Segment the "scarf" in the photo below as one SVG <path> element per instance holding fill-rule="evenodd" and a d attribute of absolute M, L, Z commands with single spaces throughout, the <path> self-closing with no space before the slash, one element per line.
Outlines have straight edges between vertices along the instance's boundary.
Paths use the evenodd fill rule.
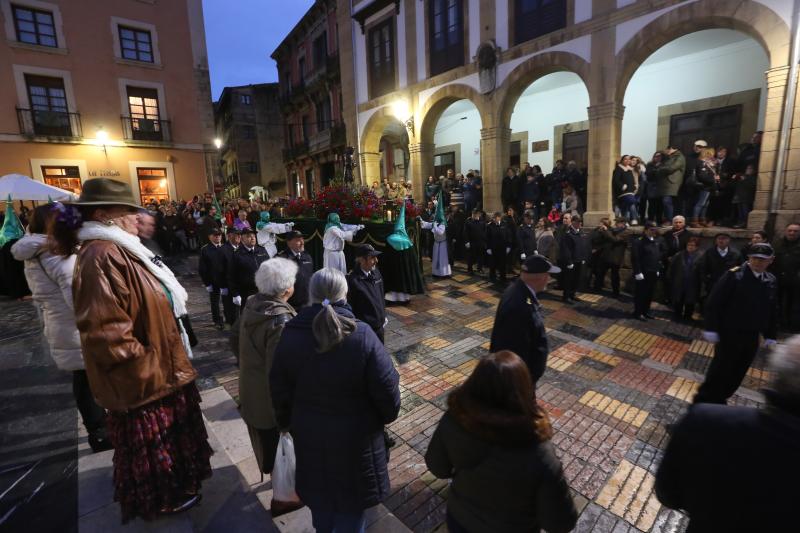
<path fill-rule="evenodd" d="M 166 289 L 179 327 L 182 340 L 189 359 L 193 357 L 187 333 L 179 317 L 189 314 L 186 307 L 188 299 L 188 294 L 170 269 L 160 261 L 155 254 L 144 246 L 138 237 L 133 235 L 114 225 L 105 225 L 98 222 L 91 221 L 84 223 L 78 233 L 78 239 L 82 242 L 90 240 L 102 240 L 111 242 L 117 245 L 140 260 L 144 265 L 163 285 Z"/>

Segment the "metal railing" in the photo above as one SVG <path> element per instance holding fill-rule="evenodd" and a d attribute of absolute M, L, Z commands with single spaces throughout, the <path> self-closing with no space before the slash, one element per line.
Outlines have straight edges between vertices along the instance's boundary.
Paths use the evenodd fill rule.
<path fill-rule="evenodd" d="M 76 139 L 82 137 L 82 130 L 80 114 L 76 113 L 46 110 L 37 110 L 33 109 L 17 108 L 17 114 L 20 131 L 23 135 Z"/>
<path fill-rule="evenodd" d="M 124 140 L 156 142 L 171 142 L 171 122 L 167 120 L 144 118 L 139 118 L 127 116 L 121 116 L 123 134 Z"/>

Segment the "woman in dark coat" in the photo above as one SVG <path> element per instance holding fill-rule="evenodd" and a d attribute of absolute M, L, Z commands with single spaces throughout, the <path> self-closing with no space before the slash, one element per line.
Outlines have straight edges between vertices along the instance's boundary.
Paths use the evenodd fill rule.
<path fill-rule="evenodd" d="M 685 249 L 673 256 L 667 271 L 667 276 L 671 289 L 671 300 L 676 320 L 683 320 L 690 321 L 694 311 L 694 307 L 698 300 L 700 284 L 700 279 L 697 267 L 701 253 L 699 251 L 699 238 L 691 237 L 687 242 Z"/>
<path fill-rule="evenodd" d="M 278 426 L 292 433 L 296 452 L 296 492 L 311 511 L 316 532 L 361 531 L 364 525 L 364 510 L 383 501 L 389 494 L 388 462 L 383 427 L 398 417 L 400 405 L 399 376 L 386 350 L 370 327 L 355 318 L 346 302 L 347 282 L 342 272 L 328 268 L 316 272 L 309 281 L 310 306 L 303 309 L 286 325 L 276 349 L 270 378 L 271 392 Z"/>
<path fill-rule="evenodd" d="M 536 403 L 532 381 L 526 365 L 518 356 L 508 350 L 482 357 L 469 379 L 448 397 L 448 410 L 440 420 L 424 456 L 429 470 L 439 478 L 452 479 L 447 502 L 447 526 L 450 533 L 477 532 L 507 533 L 547 531 L 553 533 L 570 531 L 576 523 L 577 513 L 552 442 L 552 429 L 546 414 Z"/>

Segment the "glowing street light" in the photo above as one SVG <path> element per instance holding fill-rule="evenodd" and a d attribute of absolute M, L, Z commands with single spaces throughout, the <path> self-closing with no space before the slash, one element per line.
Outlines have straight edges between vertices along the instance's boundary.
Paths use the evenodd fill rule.
<path fill-rule="evenodd" d="M 215 146 L 218 150 L 221 148 L 222 144 L 222 140 L 218 137 L 213 140 Z"/>

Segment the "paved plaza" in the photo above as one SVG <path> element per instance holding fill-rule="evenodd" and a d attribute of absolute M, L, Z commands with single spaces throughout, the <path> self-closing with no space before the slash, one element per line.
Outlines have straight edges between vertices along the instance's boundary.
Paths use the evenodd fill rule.
<path fill-rule="evenodd" d="M 593 294 L 580 295 L 576 306 L 562 304 L 559 291 L 540 295 L 551 347 L 547 371 L 537 387 L 539 401 L 549 413 L 555 430 L 554 442 L 581 513 L 576 532 L 677 532 L 686 529 L 686 517 L 661 506 L 653 493 L 654 475 L 668 438 L 666 427 L 684 413 L 710 361 L 712 346 L 701 340 L 699 328 L 669 322 L 666 309 L 656 308 L 657 320 L 642 323 L 629 318 L 631 302 Z M 494 315 L 502 288 L 480 277 L 467 276 L 458 264 L 451 279 L 429 281 L 427 295 L 414 297 L 407 306 L 390 306 L 386 339 L 401 376 L 402 407 L 400 416 L 388 429 L 396 441 L 390 460 L 391 496 L 372 514 L 370 531 L 443 531 L 448 484 L 428 473 L 423 459 L 427 444 L 445 407 L 448 392 L 465 380 L 482 354 L 487 353 Z M 204 394 L 204 410 L 216 453 L 215 473 L 226 479 L 208 489 L 212 494 L 199 513 L 213 514 L 215 500 L 233 521 L 228 530 L 245 530 L 262 518 L 269 521 L 269 514 L 253 508 L 256 500 L 269 507 L 269 480 L 262 483 L 253 469 L 254 460 L 244 436 L 234 446 L 224 443 L 233 418 L 240 427 L 234 403 L 238 396 L 237 371 L 226 334 L 212 328 L 206 293 L 195 273 L 196 257 L 179 260 L 174 266 L 190 294 L 192 320 L 201 342 L 195 350 L 195 365 L 201 373 L 200 387 Z M 30 464 L 38 458 L 23 450 L 23 435 L 37 443 L 45 437 L 35 435 L 52 416 L 37 408 L 24 418 L 26 430 L 20 434 L 16 426 L 4 426 L 2 445 L 3 473 L 8 465 Z M 5 335 L 15 335 L 16 359 L 27 365 L 22 354 L 36 344 L 36 318 L 29 303 L 1 302 L 0 308 L 14 310 L 9 316 L 19 324 L 3 326 Z M 759 390 L 765 383 L 764 358 L 760 355 L 731 403 L 760 406 Z M 42 444 L 44 450 L 58 450 L 64 455 L 60 494 L 66 495 L 60 506 L 76 505 L 77 496 L 70 492 L 78 480 L 68 481 L 75 462 L 61 432 L 49 431 L 59 437 L 58 447 Z M 81 531 L 117 529 L 115 513 L 85 515 L 86 494 L 81 494 L 82 512 L 62 508 L 62 515 L 73 521 L 80 514 Z M 22 411 L 32 408 L 19 395 L 40 390 L 33 385 L 16 393 L 8 378 L 22 379 L 22 369 L 1 378 L 3 399 Z M 84 471 L 105 460 L 105 478 L 91 487 L 100 493 L 108 482 L 106 504 L 110 504 L 110 454 L 94 461 L 83 449 L 78 477 L 86 488 Z M 38 354 L 35 367 L 39 378 L 58 381 L 59 404 L 69 402 L 68 387 Z M 285 516 L 277 526 L 282 531 L 308 531 L 308 516 Z M 185 530 L 208 530 L 219 516 L 186 519 Z M 234 464 L 238 468 L 243 492 L 235 482 L 232 496 L 224 498 L 218 494 L 236 478 Z M 247 518 L 240 529 L 234 528 L 236 509 L 245 510 Z M 75 410 L 68 416 L 61 410 L 57 420 L 69 419 L 77 429 Z M 25 514 L 26 495 L 18 512 Z M 1 491 L 9 488 L 3 476 Z M 55 498 L 39 494 L 36 498 Z"/>

